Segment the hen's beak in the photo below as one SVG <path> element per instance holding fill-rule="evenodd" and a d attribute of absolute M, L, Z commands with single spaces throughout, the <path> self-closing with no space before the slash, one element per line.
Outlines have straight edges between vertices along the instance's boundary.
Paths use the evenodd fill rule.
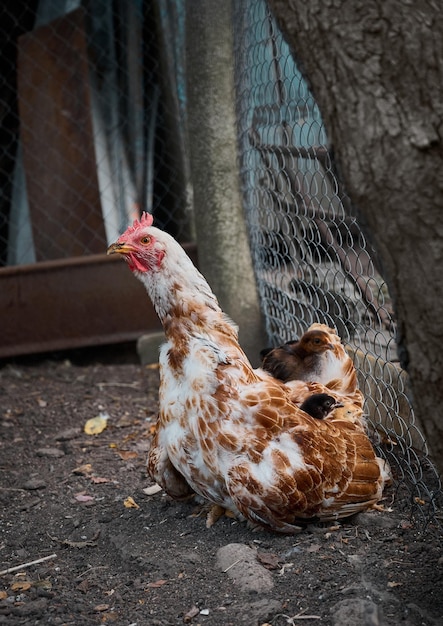
<path fill-rule="evenodd" d="M 344 407 L 344 404 L 340 402 L 337 401 L 332 407 L 332 409 L 334 409 Z"/>
<path fill-rule="evenodd" d="M 107 250 L 107 255 L 116 254 L 127 254 L 133 251 L 133 247 L 131 245 L 124 243 L 119 243 L 117 242 L 110 245 Z"/>

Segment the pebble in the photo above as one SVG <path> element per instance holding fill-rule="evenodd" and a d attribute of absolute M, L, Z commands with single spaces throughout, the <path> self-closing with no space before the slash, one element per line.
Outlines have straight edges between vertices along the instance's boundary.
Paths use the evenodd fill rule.
<path fill-rule="evenodd" d="M 46 612 L 48 602 L 46 598 L 39 598 L 39 599 L 26 602 L 26 603 L 20 606 L 14 607 L 13 613 L 18 616 L 27 616 L 35 614 L 40 614 Z"/>
<path fill-rule="evenodd" d="M 76 438 L 81 434 L 81 430 L 78 428 L 72 428 L 59 432 L 54 438 L 58 441 L 68 441 Z"/>
<path fill-rule="evenodd" d="M 34 490 L 43 489 L 47 487 L 47 486 L 46 482 L 42 479 L 38 478 L 31 478 L 23 484 L 23 489 L 28 490 Z"/>
<path fill-rule="evenodd" d="M 274 582 L 272 574 L 257 561 L 256 551 L 244 544 L 232 543 L 224 546 L 217 551 L 217 566 L 233 580 L 241 591 L 246 592 L 267 593 L 274 587 Z"/>
<path fill-rule="evenodd" d="M 249 604 L 247 603 L 242 606 L 242 614 L 238 616 L 238 621 L 243 624 L 247 624 L 247 626 L 251 626 L 251 624 L 262 624 L 267 623 L 267 620 L 271 620 L 277 616 L 275 615 L 282 613 L 283 609 L 282 603 L 277 600 L 270 598 L 263 598 Z"/>
<path fill-rule="evenodd" d="M 388 512 L 384 513 L 373 511 L 366 511 L 358 514 L 354 520 L 355 524 L 363 528 L 369 529 L 369 531 L 380 529 L 392 529 L 396 528 L 398 521 L 394 517 L 390 517 Z"/>
<path fill-rule="evenodd" d="M 381 626 L 382 622 L 380 618 L 379 606 L 369 599 L 352 598 L 341 601 L 331 607 L 331 614 L 333 626 Z"/>

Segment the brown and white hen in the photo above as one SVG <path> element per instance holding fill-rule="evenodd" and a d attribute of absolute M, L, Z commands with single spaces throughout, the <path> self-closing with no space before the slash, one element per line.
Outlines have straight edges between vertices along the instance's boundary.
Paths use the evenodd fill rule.
<path fill-rule="evenodd" d="M 148 470 L 151 476 L 172 498 L 183 498 L 194 493 L 266 529 L 284 533 L 298 532 L 297 523 L 314 519 L 329 520 L 347 516 L 370 507 L 380 499 L 387 475 L 383 460 L 377 458 L 366 434 L 360 408 L 352 405 L 343 418 L 345 407 L 336 409 L 325 420 L 317 420 L 298 408 L 291 400 L 291 388 L 260 369 L 254 370 L 238 343 L 236 326 L 222 311 L 207 282 L 194 266 L 181 247 L 171 236 L 152 226 L 152 217 L 145 213 L 107 251 L 124 255 L 135 276 L 143 282 L 163 325 L 166 341 L 160 352 L 160 409 L 156 433 L 148 457 Z"/>

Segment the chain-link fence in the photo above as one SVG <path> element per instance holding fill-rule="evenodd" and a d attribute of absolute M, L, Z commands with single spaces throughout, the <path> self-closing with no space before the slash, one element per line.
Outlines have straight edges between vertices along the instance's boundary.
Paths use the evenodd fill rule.
<path fill-rule="evenodd" d="M 366 398 L 366 409 L 375 443 L 392 467 L 401 502 L 426 521 L 434 515 L 441 498 L 441 483 L 428 455 L 427 447 L 407 395 L 407 380 L 397 361 L 395 338 L 395 321 L 387 288 L 379 269 L 376 255 L 361 231 L 334 167 L 320 113 L 272 18 L 264 0 L 258 0 L 252 3 L 238 2 L 234 21 L 237 67 L 236 83 L 240 134 L 241 169 L 244 186 L 244 199 L 257 281 L 270 342 L 273 346 L 298 337 L 315 321 L 335 327 L 351 353 L 358 368 L 360 386 Z"/>
<path fill-rule="evenodd" d="M 185 191 L 187 169 L 183 134 L 184 122 L 183 78 L 184 12 L 179 10 L 181 3 L 169 3 L 167 13 L 158 2 L 93 0 L 89 2 L 36 0 L 29 2 L 3 3 L 0 13 L 1 42 L 0 145 L 0 265 L 16 265 L 104 252 L 108 242 L 112 241 L 142 208 L 153 212 L 159 225 L 183 241 L 188 241 L 190 232 Z"/>

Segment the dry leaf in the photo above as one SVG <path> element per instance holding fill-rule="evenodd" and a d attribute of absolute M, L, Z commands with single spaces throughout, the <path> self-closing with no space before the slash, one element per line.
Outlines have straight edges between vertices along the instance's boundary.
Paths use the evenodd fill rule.
<path fill-rule="evenodd" d="M 94 497 L 89 495 L 84 492 L 81 492 L 74 495 L 75 500 L 76 500 L 79 502 L 89 502 L 94 500 Z"/>
<path fill-rule="evenodd" d="M 98 612 L 102 612 L 107 610 L 108 609 L 110 605 L 108 604 L 99 604 L 94 607 L 94 611 Z"/>
<path fill-rule="evenodd" d="M 117 450 L 117 452 L 121 459 L 126 461 L 127 460 L 138 457 L 138 453 L 134 451 L 124 450 Z"/>
<path fill-rule="evenodd" d="M 315 553 L 319 551 L 321 547 L 320 544 L 318 544 L 314 543 L 306 548 L 306 552 L 309 553 Z"/>
<path fill-rule="evenodd" d="M 266 568 L 270 570 L 279 568 L 279 559 L 277 555 L 273 553 L 257 552 L 257 560 Z"/>
<path fill-rule="evenodd" d="M 80 466 L 72 470 L 73 475 L 74 474 L 81 475 L 85 475 L 90 474 L 93 470 L 92 465 L 89 463 Z"/>
<path fill-rule="evenodd" d="M 147 584 L 147 588 L 158 588 L 162 586 L 168 582 L 167 580 L 161 579 L 154 582 L 149 583 Z"/>
<path fill-rule="evenodd" d="M 107 422 L 110 416 L 106 413 L 101 413 L 95 417 L 88 420 L 85 424 L 84 428 L 84 432 L 89 435 L 93 435 L 100 434 L 107 426 Z"/>
<path fill-rule="evenodd" d="M 34 582 L 34 587 L 46 590 L 51 590 L 52 588 L 52 584 L 50 580 L 51 579 L 41 579 L 43 580 L 38 580 Z"/>
<path fill-rule="evenodd" d="M 159 364 L 157 361 L 156 363 L 152 363 L 145 366 L 146 369 L 154 370 L 159 369 Z"/>
<path fill-rule="evenodd" d="M 162 487 L 160 485 L 156 484 L 154 484 L 142 490 L 145 495 L 153 495 L 157 493 L 162 491 Z"/>
<path fill-rule="evenodd" d="M 3 600 L 7 598 L 8 596 L 8 595 L 6 591 L 0 590 L 0 600 Z"/>
<path fill-rule="evenodd" d="M 14 591 L 26 591 L 30 589 L 32 585 L 32 583 L 28 581 L 19 581 L 13 583 L 10 588 Z"/>
<path fill-rule="evenodd" d="M 99 484 L 111 482 L 111 480 L 107 478 L 103 477 L 93 476 L 90 477 L 91 482 L 95 484 Z"/>
<path fill-rule="evenodd" d="M 134 500 L 131 496 L 128 496 L 124 501 L 124 506 L 127 508 L 134 508 L 138 509 L 140 508 L 139 506 Z"/>
<path fill-rule="evenodd" d="M 82 593 L 87 593 L 89 590 L 89 581 L 86 579 L 82 580 L 77 587 L 78 590 Z"/>

